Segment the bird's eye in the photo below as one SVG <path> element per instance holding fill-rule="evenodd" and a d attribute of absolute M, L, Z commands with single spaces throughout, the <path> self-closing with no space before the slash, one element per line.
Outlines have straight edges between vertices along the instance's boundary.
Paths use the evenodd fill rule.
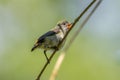
<path fill-rule="evenodd" d="M 63 25 L 66 25 L 64 22 Z"/>

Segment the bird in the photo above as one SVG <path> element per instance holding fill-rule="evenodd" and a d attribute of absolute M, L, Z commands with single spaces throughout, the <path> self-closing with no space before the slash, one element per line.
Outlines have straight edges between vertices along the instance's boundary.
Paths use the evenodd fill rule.
<path fill-rule="evenodd" d="M 70 29 L 72 25 L 73 24 L 65 20 L 62 21 L 59 21 L 54 28 L 50 30 L 38 38 L 31 50 L 31 52 L 38 48 L 43 49 L 44 50 L 44 54 L 46 58 L 46 61 L 47 59 L 48 63 L 51 63 L 49 62 L 49 58 L 47 56 L 46 52 L 49 50 L 57 50 L 57 51 L 61 49 L 64 45 L 66 40 L 64 40 L 62 44 L 58 47 L 58 45 L 62 40 L 66 34 Z"/>

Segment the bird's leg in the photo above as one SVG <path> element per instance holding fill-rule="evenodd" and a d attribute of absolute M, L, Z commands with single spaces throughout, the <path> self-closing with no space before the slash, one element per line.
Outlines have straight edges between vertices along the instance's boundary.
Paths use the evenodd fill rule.
<path fill-rule="evenodd" d="M 44 50 L 44 54 L 48 62 L 49 64 L 50 62 L 47 56 L 46 51 L 47 50 Z"/>

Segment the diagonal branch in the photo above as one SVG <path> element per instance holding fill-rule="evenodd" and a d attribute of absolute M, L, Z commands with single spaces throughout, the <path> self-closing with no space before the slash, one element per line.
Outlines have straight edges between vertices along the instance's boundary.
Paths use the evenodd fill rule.
<path fill-rule="evenodd" d="M 78 34 L 87 22 L 90 18 L 92 14 L 93 14 L 100 4 L 102 0 L 99 0 L 98 2 L 93 9 L 86 18 L 83 22 L 79 28 L 72 37 L 69 42 L 69 44 L 67 44 L 63 51 L 65 52 L 61 52 L 60 56 L 58 58 L 58 60 L 57 60 L 52 73 L 49 80 L 55 80 L 61 65 L 64 59 L 66 53 L 65 53 L 69 48 L 70 46 L 73 42 L 77 36 Z"/>
<path fill-rule="evenodd" d="M 74 41 L 78 34 L 87 22 L 95 11 L 98 7 L 102 1 L 103 0 L 99 0 L 93 9 L 88 15 L 86 18 L 80 26 L 79 28 L 75 33 L 71 39 L 70 38 L 69 44 L 67 44 L 64 50 L 66 52 L 70 46 L 73 41 Z"/>
<path fill-rule="evenodd" d="M 94 4 L 96 0 L 93 0 L 85 9 L 74 21 L 70 29 L 66 34 L 62 40 L 58 45 L 58 47 L 61 45 L 68 35 L 75 25 L 80 19 L 89 8 Z M 40 80 L 41 76 L 45 70 L 49 63 L 47 61 L 44 66 L 37 77 L 37 79 L 35 80 Z M 54 50 L 54 51 L 49 58 L 49 61 L 51 61 L 51 60 L 57 51 L 58 50 Z"/>

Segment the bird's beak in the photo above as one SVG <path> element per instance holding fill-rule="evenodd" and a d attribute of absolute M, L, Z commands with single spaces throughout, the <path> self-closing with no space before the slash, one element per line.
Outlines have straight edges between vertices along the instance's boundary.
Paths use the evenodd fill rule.
<path fill-rule="evenodd" d="M 68 29 L 70 29 L 72 25 L 70 22 L 67 26 Z"/>

